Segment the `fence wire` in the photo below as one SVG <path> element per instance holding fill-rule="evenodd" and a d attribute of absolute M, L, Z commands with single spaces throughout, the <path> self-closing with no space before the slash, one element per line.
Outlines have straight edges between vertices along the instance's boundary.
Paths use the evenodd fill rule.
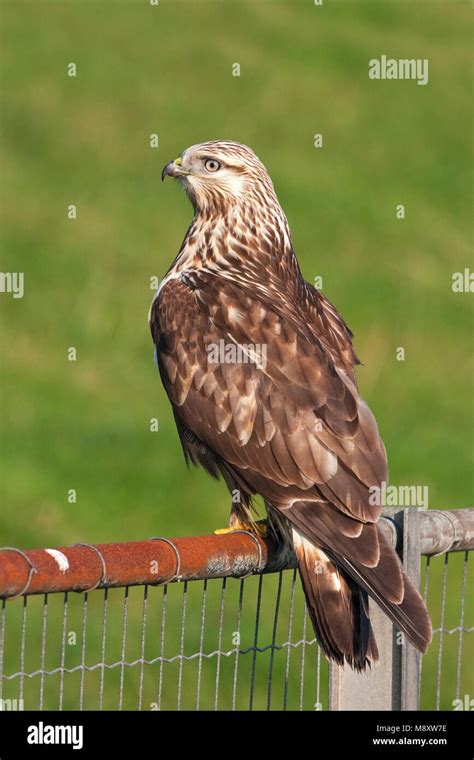
<path fill-rule="evenodd" d="M 176 582 L 161 586 L 150 585 L 100 589 L 82 593 L 68 592 L 26 596 L 0 602 L 0 702 L 1 709 L 54 710 L 89 709 L 116 710 L 329 710 L 328 666 L 316 643 L 296 569 L 266 575 Z M 473 692 L 472 673 L 474 620 L 472 598 L 469 593 L 473 564 L 467 551 L 422 558 L 422 588 L 433 622 L 433 641 L 423 661 L 420 685 L 420 709 L 467 709 Z"/>
<path fill-rule="evenodd" d="M 424 597 L 431 615 L 433 626 L 433 640 L 427 653 L 421 662 L 420 708 L 424 709 L 441 710 L 457 710 L 472 709 L 471 701 L 474 690 L 473 668 L 474 654 L 474 610 L 472 591 L 468 595 L 468 588 L 472 589 L 473 562 L 469 551 L 457 553 L 450 552 L 438 557 L 426 557 L 424 563 L 422 585 Z"/>
<path fill-rule="evenodd" d="M 0 657 L 3 667 L 0 682 L 0 697 L 4 709 L 99 709 L 178 710 L 327 709 L 327 665 L 322 660 L 309 622 L 302 592 L 294 570 L 270 575 L 237 579 L 210 580 L 176 583 L 157 588 L 150 586 L 99 590 L 82 594 L 46 594 L 2 602 L 0 641 Z"/>

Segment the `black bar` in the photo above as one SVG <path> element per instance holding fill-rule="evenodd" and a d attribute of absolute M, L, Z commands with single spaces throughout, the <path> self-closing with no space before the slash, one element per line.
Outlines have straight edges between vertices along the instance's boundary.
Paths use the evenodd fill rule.
<path fill-rule="evenodd" d="M 24 711 L 0 713 L 0 760 L 13 760 L 24 757 L 94 757 L 106 751 L 108 757 L 151 757 L 170 756 L 183 757 L 184 751 L 222 757 L 238 752 L 240 757 L 255 757 L 257 748 L 262 747 L 267 756 L 295 759 L 310 755 L 316 760 L 325 757 L 355 756 L 359 753 L 373 757 L 397 756 L 426 758 L 449 757 L 455 760 L 472 757 L 473 701 L 464 710 L 449 712 L 284 712 L 140 712 L 42 712 Z M 49 739 L 70 739 L 71 744 L 49 744 Z"/>

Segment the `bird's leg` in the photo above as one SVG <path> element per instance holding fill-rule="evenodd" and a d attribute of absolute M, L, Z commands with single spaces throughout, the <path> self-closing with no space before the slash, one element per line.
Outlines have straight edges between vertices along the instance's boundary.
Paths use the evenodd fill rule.
<path fill-rule="evenodd" d="M 214 530 L 214 534 L 221 535 L 231 533 L 237 531 L 244 531 L 254 533 L 263 538 L 268 535 L 269 527 L 268 520 L 264 519 L 257 521 L 253 521 L 250 523 L 245 522 L 240 522 L 229 520 L 229 527 Z"/>
<path fill-rule="evenodd" d="M 268 520 L 263 520 L 255 521 L 253 518 L 249 508 L 246 504 L 242 502 L 239 495 L 235 499 L 233 491 L 232 496 L 232 503 L 228 527 L 215 530 L 214 533 L 219 535 L 239 531 L 244 531 L 253 533 L 263 538 L 267 535 L 268 527 Z"/>
<path fill-rule="evenodd" d="M 263 538 L 267 537 L 268 534 L 270 529 L 269 523 L 267 519 L 263 519 L 254 523 L 255 528 L 258 534 Z"/>

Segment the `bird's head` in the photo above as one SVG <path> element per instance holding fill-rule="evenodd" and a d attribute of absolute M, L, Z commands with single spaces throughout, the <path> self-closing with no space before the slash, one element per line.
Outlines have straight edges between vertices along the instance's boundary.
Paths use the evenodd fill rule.
<path fill-rule="evenodd" d="M 184 150 L 180 156 L 166 165 L 162 173 L 162 179 L 169 176 L 179 179 L 197 211 L 208 209 L 219 211 L 229 210 L 245 199 L 264 194 L 275 198 L 272 183 L 264 166 L 252 150 L 248 147 L 232 141 L 217 140 L 194 145 Z"/>

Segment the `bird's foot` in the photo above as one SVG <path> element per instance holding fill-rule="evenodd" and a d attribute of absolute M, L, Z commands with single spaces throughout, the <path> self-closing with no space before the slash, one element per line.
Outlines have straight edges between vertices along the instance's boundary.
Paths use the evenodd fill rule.
<path fill-rule="evenodd" d="M 269 527 L 267 520 L 260 520 L 249 525 L 243 524 L 237 524 L 235 523 L 231 526 L 214 530 L 214 534 L 219 535 L 228 534 L 234 532 L 248 532 L 256 534 L 263 539 L 268 535 Z"/>

